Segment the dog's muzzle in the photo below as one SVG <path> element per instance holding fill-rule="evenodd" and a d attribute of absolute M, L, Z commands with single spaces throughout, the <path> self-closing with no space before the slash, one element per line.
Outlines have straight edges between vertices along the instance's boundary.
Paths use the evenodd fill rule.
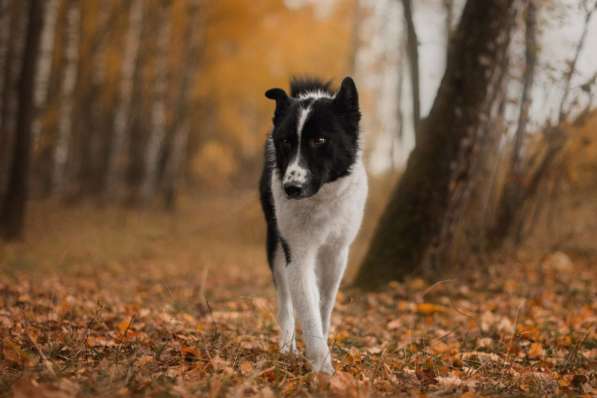
<path fill-rule="evenodd" d="M 292 199 L 297 199 L 308 196 L 308 189 L 310 177 L 307 169 L 298 165 L 298 162 L 291 164 L 286 171 L 283 181 L 283 188 L 288 197 Z"/>
<path fill-rule="evenodd" d="M 285 192 L 289 198 L 293 199 L 297 199 L 302 197 L 305 190 L 303 186 L 293 182 L 289 182 L 291 183 L 285 183 L 283 186 Z"/>

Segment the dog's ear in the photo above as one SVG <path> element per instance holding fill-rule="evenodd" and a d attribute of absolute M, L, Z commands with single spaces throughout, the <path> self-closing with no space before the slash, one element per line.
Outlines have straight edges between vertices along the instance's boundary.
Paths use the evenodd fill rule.
<path fill-rule="evenodd" d="M 284 90 L 279 88 L 273 88 L 265 91 L 265 96 L 268 98 L 276 101 L 276 107 L 273 120 L 274 125 L 276 125 L 280 119 L 284 114 L 290 105 L 290 99 Z"/>
<path fill-rule="evenodd" d="M 335 107 L 339 112 L 344 113 L 359 113 L 359 106 L 358 93 L 354 82 L 351 77 L 345 77 L 342 82 L 340 88 L 337 93 L 333 101 Z"/>

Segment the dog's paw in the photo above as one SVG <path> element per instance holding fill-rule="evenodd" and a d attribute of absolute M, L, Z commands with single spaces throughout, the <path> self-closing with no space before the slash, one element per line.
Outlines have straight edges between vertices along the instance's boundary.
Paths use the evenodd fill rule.
<path fill-rule="evenodd" d="M 335 372 L 335 370 L 328 355 L 328 358 L 324 360 L 317 362 L 312 362 L 312 368 L 314 372 L 317 372 L 329 375 L 333 375 Z"/>
<path fill-rule="evenodd" d="M 291 341 L 281 342 L 279 348 L 280 353 L 285 354 L 297 354 L 296 343 L 294 339 Z"/>
<path fill-rule="evenodd" d="M 335 371 L 332 365 L 331 358 L 331 354 L 329 349 L 322 349 L 315 355 L 308 355 L 307 357 L 309 360 L 311 367 L 314 372 L 318 372 L 330 375 L 334 374 Z"/>

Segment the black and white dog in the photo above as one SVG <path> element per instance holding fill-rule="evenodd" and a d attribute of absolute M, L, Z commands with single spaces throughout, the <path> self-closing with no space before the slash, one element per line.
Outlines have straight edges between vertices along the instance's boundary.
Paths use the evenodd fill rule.
<path fill-rule="evenodd" d="M 267 254 L 278 296 L 278 319 L 281 330 L 280 346 L 281 352 L 295 352 L 295 316 L 301 324 L 307 357 L 314 371 L 334 373 L 327 341 L 330 325 L 330 319 L 336 296 L 347 263 L 349 248 L 360 228 L 368 190 L 367 176 L 361 157 L 359 130 L 360 115 L 357 90 L 352 79 L 346 76 L 337 92 L 332 91 L 329 84 L 313 79 L 300 79 L 291 81 L 290 96 L 281 88 L 272 88 L 265 93 L 266 97 L 276 101 L 272 132 L 267 139 L 265 149 L 265 162 L 260 184 L 261 201 L 267 224 Z"/>

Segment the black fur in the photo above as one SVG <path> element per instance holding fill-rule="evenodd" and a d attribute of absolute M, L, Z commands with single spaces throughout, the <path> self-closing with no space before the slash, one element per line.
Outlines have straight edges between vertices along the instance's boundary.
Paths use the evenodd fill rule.
<path fill-rule="evenodd" d="M 290 97 L 281 88 L 274 88 L 267 91 L 265 96 L 276 101 L 276 107 L 273 119 L 273 131 L 266 144 L 264 166 L 260 184 L 260 194 L 262 206 L 267 225 L 267 253 L 269 265 L 273 267 L 275 251 L 280 242 L 288 264 L 291 259 L 291 253 L 278 229 L 275 216 L 275 205 L 271 189 L 271 181 L 274 168 L 278 170 L 278 175 L 282 178 L 291 160 L 295 158 L 299 149 L 297 129 L 300 109 L 311 108 L 302 130 L 300 152 L 303 165 L 309 172 L 300 195 L 296 198 L 301 199 L 315 195 L 324 184 L 332 182 L 349 174 L 356 159 L 359 148 L 359 132 L 358 127 L 360 116 L 357 90 L 351 78 L 345 78 L 335 96 L 330 83 L 312 78 L 293 78 L 290 84 Z M 327 94 L 321 98 L 299 97 L 312 92 L 321 92 Z M 274 150 L 274 154 L 267 152 Z"/>
<path fill-rule="evenodd" d="M 293 77 L 290 82 L 290 96 L 297 98 L 301 94 L 320 90 L 326 92 L 332 96 L 334 92 L 331 87 L 331 81 L 323 81 L 319 79 L 311 77 Z"/>

